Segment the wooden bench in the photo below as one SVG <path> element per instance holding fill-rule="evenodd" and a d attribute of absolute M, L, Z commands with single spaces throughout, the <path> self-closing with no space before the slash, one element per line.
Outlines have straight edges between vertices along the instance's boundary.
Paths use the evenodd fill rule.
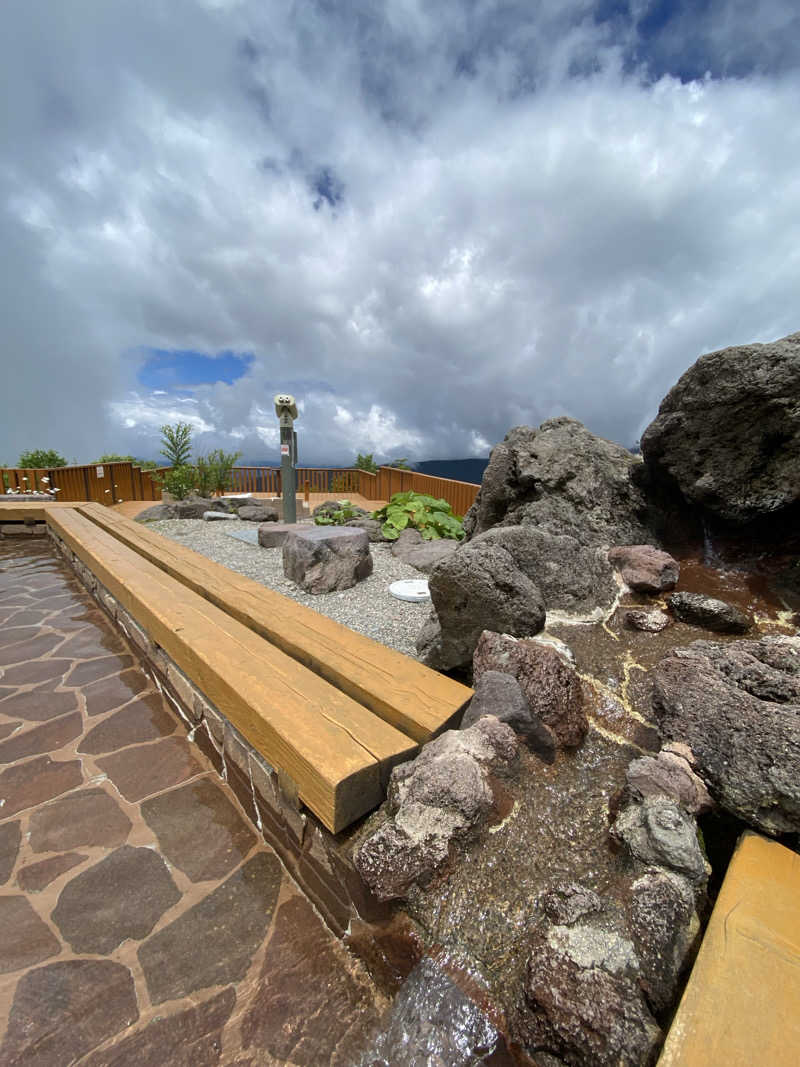
<path fill-rule="evenodd" d="M 418 748 L 415 740 L 388 723 L 235 617 L 116 537 L 75 507 L 47 507 L 47 523 L 173 661 L 199 687 L 258 752 L 295 782 L 301 799 L 334 834 L 381 803 L 391 767 L 412 757 Z M 196 586 L 203 575 L 201 567 L 191 584 Z M 288 601 L 279 597 L 281 610 Z M 232 573 L 221 568 L 229 580 Z"/>
<path fill-rule="evenodd" d="M 749 832 L 740 838 L 706 931 L 693 971 L 674 1019 L 658 1067 L 793 1067 L 800 1062 L 800 856 L 779 844 Z"/>
<path fill-rule="evenodd" d="M 473 694 L 471 689 L 314 611 L 216 563 L 98 504 L 77 505 L 78 511 L 117 540 L 312 671 L 417 742 L 425 742 L 451 724 Z"/>

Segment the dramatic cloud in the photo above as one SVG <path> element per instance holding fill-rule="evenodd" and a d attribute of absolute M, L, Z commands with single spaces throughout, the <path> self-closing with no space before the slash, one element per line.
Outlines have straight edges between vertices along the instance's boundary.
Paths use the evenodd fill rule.
<path fill-rule="evenodd" d="M 156 457 L 159 425 L 180 419 L 193 425 L 198 448 L 236 448 L 250 461 L 278 461 L 273 393 L 290 390 L 301 400 L 300 457 L 305 464 L 349 462 L 358 451 L 422 459 L 483 454 L 513 425 L 567 412 L 607 436 L 631 445 L 676 377 L 702 352 L 733 343 L 772 339 L 798 329 L 800 146 L 794 115 L 800 87 L 800 24 L 791 3 L 706 0 L 701 4 L 605 0 L 499 0 L 266 3 L 262 0 L 72 1 L 12 0 L 4 9 L 0 182 L 4 381 L 0 458 L 12 463 L 24 447 L 53 447 L 84 461 L 111 450 Z"/>

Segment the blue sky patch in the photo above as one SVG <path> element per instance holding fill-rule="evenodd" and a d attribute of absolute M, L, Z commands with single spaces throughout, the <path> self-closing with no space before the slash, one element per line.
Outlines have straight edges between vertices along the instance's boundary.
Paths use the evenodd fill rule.
<path fill-rule="evenodd" d="M 232 384 L 246 373 L 255 358 L 252 354 L 238 354 L 228 351 L 211 356 L 190 350 L 163 350 L 151 349 L 147 359 L 138 372 L 138 381 L 147 388 L 165 390 L 171 392 L 196 386 L 221 382 Z"/>

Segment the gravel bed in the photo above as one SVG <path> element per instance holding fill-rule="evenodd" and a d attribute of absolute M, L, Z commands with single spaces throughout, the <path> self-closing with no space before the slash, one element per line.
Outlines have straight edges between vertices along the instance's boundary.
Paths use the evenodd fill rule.
<path fill-rule="evenodd" d="M 283 575 L 282 548 L 265 549 L 239 540 L 225 533 L 223 528 L 252 527 L 256 525 L 241 521 L 207 522 L 201 519 L 173 519 L 145 523 L 147 527 L 221 564 L 388 646 L 416 659 L 416 639 L 430 609 L 430 602 L 412 603 L 398 600 L 389 593 L 389 585 L 396 580 L 425 578 L 419 571 L 393 557 L 389 544 L 370 544 L 374 564 L 373 574 L 349 590 L 319 595 L 307 594 Z"/>

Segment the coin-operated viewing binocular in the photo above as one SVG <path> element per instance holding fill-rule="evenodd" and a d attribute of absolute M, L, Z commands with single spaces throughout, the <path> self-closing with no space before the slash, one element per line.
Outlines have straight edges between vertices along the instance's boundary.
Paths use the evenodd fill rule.
<path fill-rule="evenodd" d="M 287 417 L 292 421 L 298 418 L 298 412 L 295 399 L 291 394 L 277 394 L 274 398 L 274 404 L 277 416 L 282 420 Z"/>

